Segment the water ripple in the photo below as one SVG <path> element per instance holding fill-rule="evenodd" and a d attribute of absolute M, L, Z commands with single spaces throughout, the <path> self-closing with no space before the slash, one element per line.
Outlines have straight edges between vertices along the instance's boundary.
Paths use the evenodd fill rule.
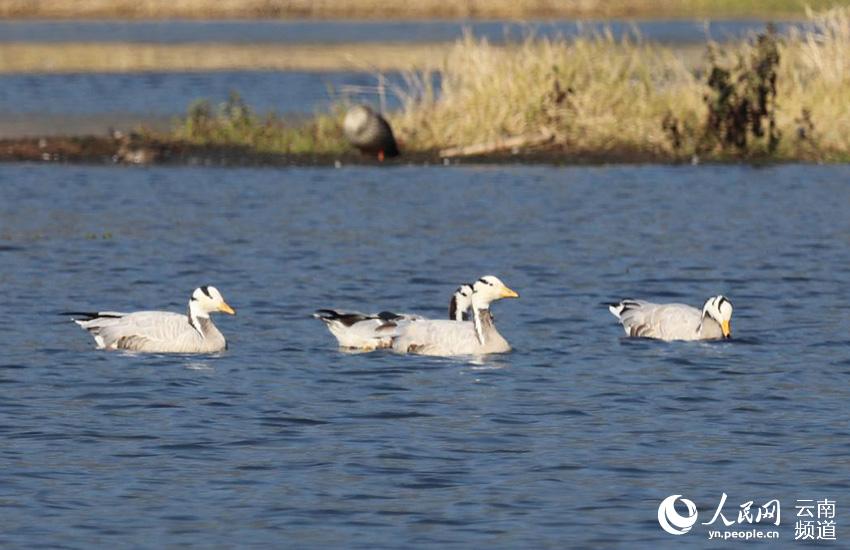
<path fill-rule="evenodd" d="M 0 547 L 10 547 L 257 547 L 349 548 L 411 546 L 524 548 L 605 547 L 657 548 L 671 542 L 654 519 L 659 501 L 671 494 L 688 495 L 704 511 L 725 492 L 738 503 L 779 498 L 788 510 L 797 498 L 839 498 L 847 488 L 850 311 L 845 300 L 850 281 L 849 169 L 843 166 L 713 167 L 415 167 L 271 170 L 8 165 L 1 167 L 0 236 L 4 267 L 0 279 L 8 315 L 0 319 L 0 387 L 2 529 Z M 400 309 L 441 316 L 456 284 L 495 272 L 524 297 L 494 306 L 499 326 L 516 350 L 501 357 L 444 359 L 397 355 L 340 353 L 324 326 L 309 316 L 314 308 Z M 189 292 L 199 284 L 216 284 L 240 314 L 215 320 L 231 344 L 227 353 L 198 357 L 97 352 L 87 334 L 54 312 L 88 308 L 185 310 Z M 604 304 L 628 296 L 681 301 L 695 305 L 722 291 L 736 303 L 732 342 L 666 343 L 626 339 Z M 726 222 L 722 233 L 715 217 L 697 215 L 707 205 Z"/>

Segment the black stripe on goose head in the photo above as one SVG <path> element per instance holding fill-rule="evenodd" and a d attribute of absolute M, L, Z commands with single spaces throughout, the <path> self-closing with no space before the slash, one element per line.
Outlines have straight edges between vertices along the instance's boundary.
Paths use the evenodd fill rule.
<path fill-rule="evenodd" d="M 209 287 L 206 285 L 202 286 L 200 288 L 205 295 L 211 299 L 212 299 L 211 293 L 209 291 Z"/>

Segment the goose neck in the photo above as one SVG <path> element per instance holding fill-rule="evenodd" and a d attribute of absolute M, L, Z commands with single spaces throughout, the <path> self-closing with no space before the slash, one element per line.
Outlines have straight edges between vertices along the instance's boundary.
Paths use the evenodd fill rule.
<path fill-rule="evenodd" d="M 211 324 L 211 320 L 208 313 L 202 309 L 196 300 L 191 300 L 189 303 L 188 313 L 187 315 L 189 324 L 194 328 L 202 338 L 206 338 L 206 331 L 207 325 Z"/>
<path fill-rule="evenodd" d="M 473 308 L 473 323 L 478 340 L 481 345 L 485 345 L 488 340 L 488 336 L 493 328 L 493 319 L 489 308 Z"/>

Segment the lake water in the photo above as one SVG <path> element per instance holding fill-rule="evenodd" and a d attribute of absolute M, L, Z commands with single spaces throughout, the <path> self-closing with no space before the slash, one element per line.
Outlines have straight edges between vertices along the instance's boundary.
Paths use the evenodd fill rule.
<path fill-rule="evenodd" d="M 218 20 L 204 21 L 41 21 L 0 21 L 0 42 L 128 42 L 185 43 L 220 42 L 235 43 L 335 43 L 368 42 L 432 42 L 457 40 L 466 32 L 496 42 L 521 39 L 533 31 L 537 36 L 572 37 L 583 32 L 600 32 L 608 28 L 616 38 L 639 35 L 649 40 L 668 43 L 690 43 L 704 41 L 707 37 L 721 41 L 739 39 L 751 33 L 763 31 L 766 22 L 754 20 L 732 20 L 702 21 L 698 20 L 594 21 L 555 20 L 520 23 L 503 21 L 351 21 L 317 20 L 272 21 L 264 20 L 229 21 Z M 779 21 L 777 28 L 781 33 L 798 24 Z"/>
<path fill-rule="evenodd" d="M 708 525 L 679 538 L 664 533 L 655 518 L 660 500 L 678 493 L 697 503 L 700 523 L 709 521 L 724 491 L 729 496 L 722 513 L 733 521 L 741 503 L 781 500 L 780 542 L 793 542 L 796 499 L 836 499 L 838 538 L 846 542 L 850 376 L 850 185 L 850 166 L 706 167 L 407 167 L 316 169 L 137 168 L 0 165 L 0 297 L 0 388 L 0 547 L 346 547 L 640 548 L 707 547 Z M 340 353 L 323 325 L 309 316 L 316 307 L 392 309 L 442 317 L 454 287 L 488 273 L 497 274 L 523 297 L 495 305 L 498 325 L 516 351 L 479 360 Z M 95 351 L 90 337 L 57 312 L 96 309 L 184 309 L 193 287 L 215 284 L 239 315 L 217 319 L 231 350 L 216 356 L 137 355 Z M 733 340 L 719 343 L 667 343 L 627 340 L 603 303 L 629 296 L 696 304 L 719 292 L 733 300 Z"/>
<path fill-rule="evenodd" d="M 378 82 L 376 75 L 357 72 L 317 72 L 223 71 L 194 73 L 131 73 L 127 74 L 97 73 L 19 75 L 0 75 L 0 112 L 53 115 L 94 115 L 106 113 L 128 113 L 145 114 L 151 117 L 185 115 L 190 104 L 199 99 L 208 99 L 215 105 L 226 100 L 231 91 L 237 91 L 252 108 L 259 112 L 310 113 L 317 109 L 326 109 L 332 100 L 339 98 L 339 89 L 344 86 L 376 86 Z M 397 77 L 389 82 L 398 84 Z"/>
<path fill-rule="evenodd" d="M 200 99 L 208 99 L 214 106 L 224 102 L 232 91 L 238 92 L 255 112 L 303 115 L 326 110 L 335 101 L 348 97 L 378 104 L 377 93 L 345 93 L 352 87 L 375 87 L 379 82 L 377 75 L 359 72 L 287 72 L 265 71 L 222 71 L 191 73 L 133 73 L 123 74 L 105 73 L 0 75 L 0 137 L 8 136 L 89 133 L 103 134 L 109 125 L 130 129 L 142 123 L 166 130 L 173 118 L 186 115 L 190 105 Z M 384 83 L 390 86 L 402 86 L 402 80 L 397 73 L 386 74 Z M 397 108 L 400 104 L 396 95 L 390 91 L 385 94 L 387 108 Z"/>

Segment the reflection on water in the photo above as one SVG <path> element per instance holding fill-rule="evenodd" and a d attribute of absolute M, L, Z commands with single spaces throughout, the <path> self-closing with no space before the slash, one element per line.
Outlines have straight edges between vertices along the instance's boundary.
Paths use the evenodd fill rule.
<path fill-rule="evenodd" d="M 214 368 L 210 364 L 202 361 L 191 361 L 184 364 L 185 368 L 192 370 L 211 370 Z"/>
<path fill-rule="evenodd" d="M 552 168 L 548 167 L 299 169 L 110 168 L 0 165 L 0 259 L 4 315 L 0 315 L 0 399 L 2 547 L 149 546 L 154 535 L 157 546 L 276 547 L 283 540 L 296 547 L 489 546 L 509 548 L 604 547 L 656 548 L 672 540 L 655 521 L 659 501 L 681 493 L 698 504 L 700 515 L 726 491 L 731 502 L 779 500 L 790 511 L 795 499 L 840 499 L 847 491 L 848 390 L 850 378 L 850 263 L 848 166 Z M 446 297 L 457 283 L 495 272 L 523 298 L 496 306 L 499 329 L 516 351 L 479 360 L 340 353 L 323 324 L 310 316 L 317 307 L 408 311 L 443 316 Z M 184 309 L 188 293 L 200 284 L 214 284 L 237 304 L 239 315 L 219 324 L 231 348 L 218 356 L 171 356 L 96 352 L 89 335 L 55 313 L 71 309 Z M 720 292 L 736 303 L 731 342 L 670 344 L 626 339 L 604 304 L 626 296 L 699 303 Z M 686 538 L 702 548 L 707 533 L 698 525 Z M 794 522 L 781 522 L 781 538 L 792 541 Z"/>

